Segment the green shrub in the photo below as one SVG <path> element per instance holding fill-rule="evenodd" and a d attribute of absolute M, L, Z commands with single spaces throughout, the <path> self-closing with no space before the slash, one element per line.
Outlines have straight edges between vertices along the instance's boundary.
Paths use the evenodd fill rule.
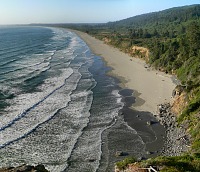
<path fill-rule="evenodd" d="M 127 157 L 129 158 L 125 158 L 125 159 L 121 161 L 116 163 L 116 167 L 117 166 L 119 170 L 124 170 L 128 165 L 129 164 L 136 162 L 136 159 L 133 157 Z"/>
<path fill-rule="evenodd" d="M 174 167 L 165 167 L 160 171 L 163 172 L 180 172 Z"/>
<path fill-rule="evenodd" d="M 197 153 L 193 154 L 186 154 L 181 156 L 167 157 L 161 156 L 154 158 L 152 158 L 142 162 L 141 164 L 146 167 L 149 166 L 162 166 L 162 168 L 161 172 L 191 172 L 199 172 L 200 170 L 200 153 Z"/>

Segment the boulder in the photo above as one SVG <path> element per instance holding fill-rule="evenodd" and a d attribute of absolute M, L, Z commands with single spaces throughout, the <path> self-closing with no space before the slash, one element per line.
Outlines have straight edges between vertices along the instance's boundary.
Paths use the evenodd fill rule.
<path fill-rule="evenodd" d="M 127 156 L 129 154 L 127 152 L 119 151 L 117 151 L 115 155 L 118 157 L 119 156 Z"/>

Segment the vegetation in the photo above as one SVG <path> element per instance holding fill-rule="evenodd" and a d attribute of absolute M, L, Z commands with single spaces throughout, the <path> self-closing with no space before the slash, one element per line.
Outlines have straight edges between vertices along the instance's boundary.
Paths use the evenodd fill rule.
<path fill-rule="evenodd" d="M 197 153 L 190 155 L 191 154 L 186 154 L 181 156 L 173 157 L 166 157 L 162 156 L 155 158 L 149 159 L 145 161 L 141 162 L 141 166 L 147 167 L 145 166 L 152 165 L 161 166 L 162 168 L 161 172 L 186 172 L 184 171 L 191 172 L 199 172 L 200 168 L 200 154 L 198 153 Z"/>
<path fill-rule="evenodd" d="M 177 157 L 159 157 L 143 162 L 147 164 L 161 165 L 165 166 L 162 171 L 200 171 L 200 125 L 199 121 L 200 117 L 200 5 L 192 5 L 190 6 L 180 7 L 152 13 L 140 15 L 123 20 L 104 24 L 86 25 L 68 25 L 64 26 L 69 28 L 80 30 L 92 35 L 99 39 L 104 40 L 106 43 L 118 48 L 122 51 L 138 57 L 143 58 L 152 66 L 159 70 L 177 75 L 185 92 L 187 93 L 188 99 L 188 106 L 184 108 L 178 119 L 179 123 L 186 122 L 190 124 L 188 130 L 192 137 L 192 148 L 190 154 Z M 133 46 L 143 47 L 147 48 L 150 52 L 147 59 L 138 49 L 133 52 Z M 124 168 L 130 160 L 124 160 L 124 161 L 117 163 L 120 168 Z"/>
<path fill-rule="evenodd" d="M 126 169 L 126 168 L 128 165 L 129 164 L 136 162 L 136 159 L 133 157 L 129 157 L 127 158 L 126 158 L 122 161 L 117 162 L 116 165 L 117 166 L 119 170 L 123 170 Z"/>

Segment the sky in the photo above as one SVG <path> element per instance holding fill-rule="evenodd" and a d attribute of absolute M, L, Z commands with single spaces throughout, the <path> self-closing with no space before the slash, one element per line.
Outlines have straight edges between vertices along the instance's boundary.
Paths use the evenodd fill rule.
<path fill-rule="evenodd" d="M 200 4 L 200 0 L 0 0 L 0 25 L 15 24 L 45 23 L 103 23 L 111 21 L 115 21 L 123 19 L 145 13 L 159 11 L 170 8 L 175 7 L 194 4 Z"/>

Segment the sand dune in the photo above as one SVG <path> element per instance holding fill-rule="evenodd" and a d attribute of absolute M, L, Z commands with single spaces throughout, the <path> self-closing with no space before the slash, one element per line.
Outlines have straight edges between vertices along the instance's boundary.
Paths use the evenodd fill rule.
<path fill-rule="evenodd" d="M 131 57 L 117 49 L 103 43 L 102 41 L 98 40 L 91 36 L 85 33 L 77 31 L 73 31 L 77 34 L 85 41 L 94 53 L 104 58 L 108 66 L 112 67 L 113 69 L 111 72 L 111 74 L 120 78 L 122 82 L 123 87 L 131 89 L 135 91 L 134 95 L 136 98 L 136 102 L 133 107 L 137 110 L 142 111 L 148 111 L 152 113 L 155 113 L 157 109 L 157 105 L 161 103 L 168 102 L 171 100 L 172 92 L 176 85 L 172 81 L 171 76 L 154 70 L 149 69 L 145 67 L 145 62 L 140 59 Z"/>

